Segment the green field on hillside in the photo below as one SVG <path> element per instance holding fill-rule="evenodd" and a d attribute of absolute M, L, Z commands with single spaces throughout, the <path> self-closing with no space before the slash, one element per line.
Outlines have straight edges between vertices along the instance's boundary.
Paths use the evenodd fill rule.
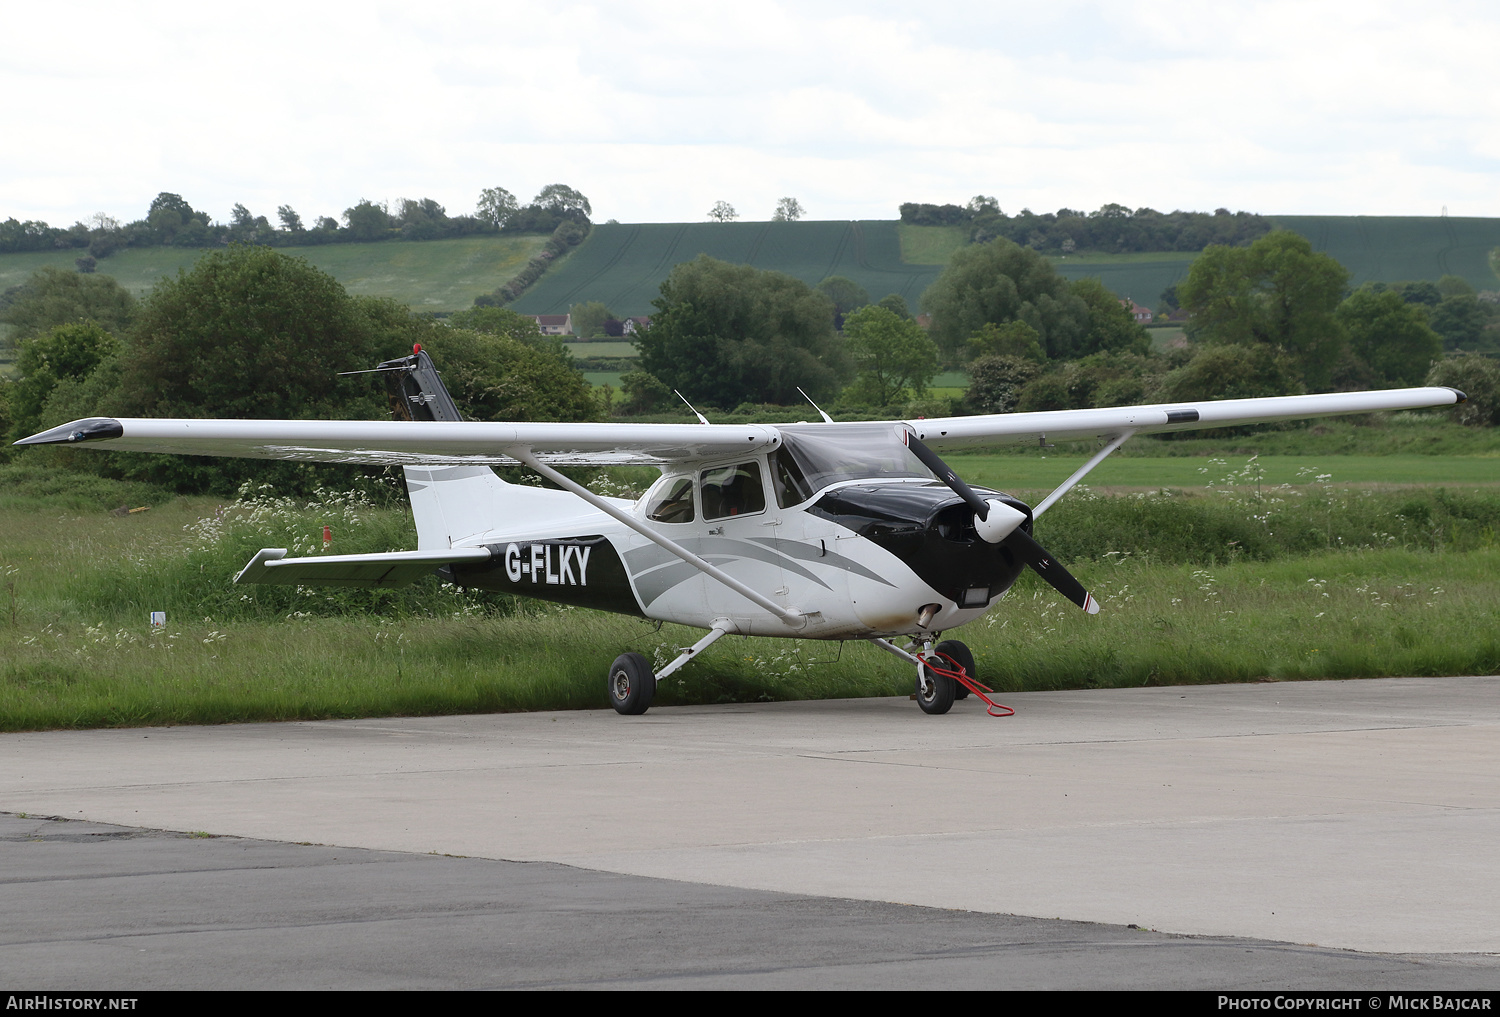
<path fill-rule="evenodd" d="M 481 236 L 418 242 L 406 241 L 279 248 L 286 254 L 301 257 L 337 278 L 353 294 L 395 298 L 417 310 L 454 311 L 471 306 L 475 297 L 491 291 L 512 278 L 527 261 L 545 246 L 546 236 Z M 113 276 L 122 286 L 141 296 L 159 280 L 191 265 L 204 251 L 169 247 L 124 249 L 98 263 L 97 272 Z M 68 251 L 0 254 L 0 290 L 23 282 L 30 274 L 47 264 L 71 270 L 81 251 Z"/>
<path fill-rule="evenodd" d="M 1274 216 L 1277 225 L 1306 235 L 1315 249 L 1334 255 L 1350 272 L 1354 286 L 1367 281 L 1435 280 L 1448 273 L 1465 279 L 1480 290 L 1494 290 L 1499 285 L 1487 262 L 1488 252 L 1500 245 L 1500 219 L 1443 217 L 1310 216 Z"/>
<path fill-rule="evenodd" d="M 1332 255 L 1349 270 L 1351 287 L 1372 281 L 1437 280 L 1448 273 L 1462 278 L 1480 290 L 1495 290 L 1500 284 L 1488 267 L 1487 252 L 1500 245 L 1500 219 L 1430 217 L 1308 216 L 1275 216 L 1274 225 L 1305 235 L 1315 250 Z M 1190 253 L 1156 252 L 1112 255 L 1092 253 L 1052 259 L 1061 274 L 1070 280 L 1093 276 L 1114 292 L 1156 310 L 1162 291 L 1184 279 L 1196 255 Z"/>
<path fill-rule="evenodd" d="M 897 226 L 902 260 L 911 265 L 945 265 L 954 251 L 968 244 L 968 228 L 960 226 L 923 226 L 901 223 Z"/>
<path fill-rule="evenodd" d="M 511 306 L 526 314 L 559 313 L 582 301 L 600 300 L 619 316 L 649 315 L 661 283 L 673 266 L 703 253 L 719 259 L 784 272 L 813 285 L 832 274 L 852 278 L 877 299 L 893 292 L 902 295 L 913 306 L 942 269 L 940 265 L 910 265 L 902 262 L 899 224 L 895 221 L 797 222 L 618 224 L 597 226 L 565 263 L 554 268 Z"/>
<path fill-rule="evenodd" d="M 814 285 L 831 274 L 847 276 L 866 288 L 872 299 L 898 292 L 916 312 L 922 294 L 967 235 L 964 227 L 918 227 L 889 221 L 602 224 L 512 306 L 523 314 L 560 313 L 579 302 L 599 299 L 620 315 L 647 315 L 670 268 L 704 253 L 723 260 L 784 272 Z M 393 297 L 418 310 L 451 311 L 470 306 L 474 298 L 503 284 L 546 243 L 543 236 L 486 236 L 422 242 L 394 241 L 284 249 L 331 273 L 355 294 Z M 1272 221 L 1307 236 L 1317 250 L 1333 255 L 1351 271 L 1351 284 L 1460 276 L 1481 290 L 1500 287 L 1487 265 L 1487 251 L 1500 245 L 1500 219 L 1415 217 L 1281 216 Z M 1140 254 L 1077 254 L 1053 259 L 1065 278 L 1099 277 L 1112 291 L 1155 309 L 1163 290 L 1184 278 L 1194 258 L 1192 253 L 1161 252 Z M 175 248 L 126 249 L 100 262 L 98 269 L 140 294 L 159 279 L 191 264 L 202 252 Z M 71 269 L 79 250 L 0 255 L 0 290 L 18 284 L 43 264 Z"/>

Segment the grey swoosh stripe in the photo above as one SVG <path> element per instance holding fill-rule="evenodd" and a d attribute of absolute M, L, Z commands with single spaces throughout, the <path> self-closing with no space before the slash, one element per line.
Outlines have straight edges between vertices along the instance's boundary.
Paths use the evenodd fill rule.
<path fill-rule="evenodd" d="M 755 543 L 724 537 L 691 538 L 681 541 L 682 546 L 707 560 L 712 555 L 726 555 L 737 558 L 749 558 L 777 566 L 828 589 L 828 585 L 811 572 L 770 548 Z M 659 545 L 650 544 L 627 551 L 624 557 L 633 575 L 638 576 L 652 568 L 678 559 Z"/>
<path fill-rule="evenodd" d="M 695 566 L 679 560 L 675 563 L 635 577 L 636 590 L 644 606 L 649 606 L 652 602 L 670 589 L 696 575 L 702 574 Z"/>
<path fill-rule="evenodd" d="M 796 541 L 780 538 L 750 538 L 754 541 L 770 545 L 778 552 L 793 558 L 838 568 L 843 570 L 894 588 L 894 584 L 855 561 L 839 554 Z"/>

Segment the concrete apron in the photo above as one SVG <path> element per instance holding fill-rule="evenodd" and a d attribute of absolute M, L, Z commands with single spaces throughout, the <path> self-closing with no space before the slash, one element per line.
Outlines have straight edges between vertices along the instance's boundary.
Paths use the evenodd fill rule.
<path fill-rule="evenodd" d="M 1500 677 L 1314 682 L 1021 694 L 1002 697 L 1018 715 L 993 720 L 971 698 L 945 717 L 926 717 L 906 698 L 658 709 L 636 719 L 601 711 L 0 735 L 0 810 L 108 823 L 288 841 L 517 860 L 550 860 L 603 870 L 740 887 L 1139 926 L 1177 933 L 1240 936 L 1385 952 L 1500 952 Z"/>

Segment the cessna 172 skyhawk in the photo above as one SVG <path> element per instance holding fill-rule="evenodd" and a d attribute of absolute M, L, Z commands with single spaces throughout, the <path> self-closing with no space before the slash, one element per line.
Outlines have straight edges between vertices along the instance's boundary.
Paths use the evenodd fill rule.
<path fill-rule="evenodd" d="M 920 708 L 939 715 L 972 691 L 986 700 L 967 647 L 939 635 L 981 617 L 1029 566 L 1068 599 L 1092 615 L 1098 603 L 1032 536 L 1033 521 L 1133 435 L 1353 413 L 1446 406 L 1466 399 L 1454 388 L 1424 388 L 884 422 L 761 425 L 464 422 L 427 354 L 418 347 L 412 356 L 384 363 L 399 421 L 248 420 L 88 418 L 50 429 L 17 444 L 76 443 L 103 449 L 402 466 L 418 531 L 417 550 L 287 559 L 285 549 L 263 549 L 236 577 L 235 582 L 374 587 L 403 585 L 435 570 L 446 582 L 679 623 L 709 630 L 656 675 L 640 653 L 624 653 L 612 664 L 607 684 L 611 704 L 622 714 L 644 713 L 663 679 L 725 634 L 869 641 L 915 665 Z M 1101 440 L 1099 452 L 1034 508 L 998 491 L 969 488 L 933 450 L 1044 443 L 1049 440 Z M 598 496 L 555 469 L 557 465 L 650 464 L 662 477 L 637 501 Z M 520 463 L 562 490 L 507 484 L 490 467 Z"/>

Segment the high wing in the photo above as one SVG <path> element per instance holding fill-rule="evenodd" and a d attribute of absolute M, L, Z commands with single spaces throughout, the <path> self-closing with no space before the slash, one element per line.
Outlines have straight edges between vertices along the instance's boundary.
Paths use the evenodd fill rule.
<path fill-rule="evenodd" d="M 513 464 L 531 459 L 553 465 L 665 464 L 701 461 L 777 448 L 782 438 L 776 426 L 679 424 L 165 419 L 96 417 L 71 422 L 22 440 L 15 444 L 85 444 L 100 449 L 381 465 L 434 466 L 469 464 Z M 1450 406 L 1466 400 L 1465 394 L 1452 388 L 1430 387 L 1313 395 L 1175 403 L 1125 407 L 920 419 L 903 422 L 927 445 L 942 449 L 1066 440 L 1113 439 L 1122 435 L 1168 432 L 1357 413 Z M 814 425 L 837 430 L 842 424 Z"/>
<path fill-rule="evenodd" d="M 1427 387 L 1312 395 L 1200 401 L 1121 407 L 923 419 L 907 422 L 919 439 L 934 448 L 955 449 L 972 446 L 1033 445 L 1050 440 L 1112 439 L 1124 434 L 1149 434 L 1358 413 L 1442 407 L 1466 401 L 1465 394 L 1453 388 Z"/>
<path fill-rule="evenodd" d="M 477 464 L 513 465 L 521 461 L 512 449 L 553 465 L 661 464 L 709 459 L 776 447 L 781 439 L 774 426 L 746 425 L 404 421 L 244 420 L 97 417 L 71 422 L 16 442 L 20 445 L 86 443 L 91 447 L 114 450 L 381 465 L 430 466 Z"/>

